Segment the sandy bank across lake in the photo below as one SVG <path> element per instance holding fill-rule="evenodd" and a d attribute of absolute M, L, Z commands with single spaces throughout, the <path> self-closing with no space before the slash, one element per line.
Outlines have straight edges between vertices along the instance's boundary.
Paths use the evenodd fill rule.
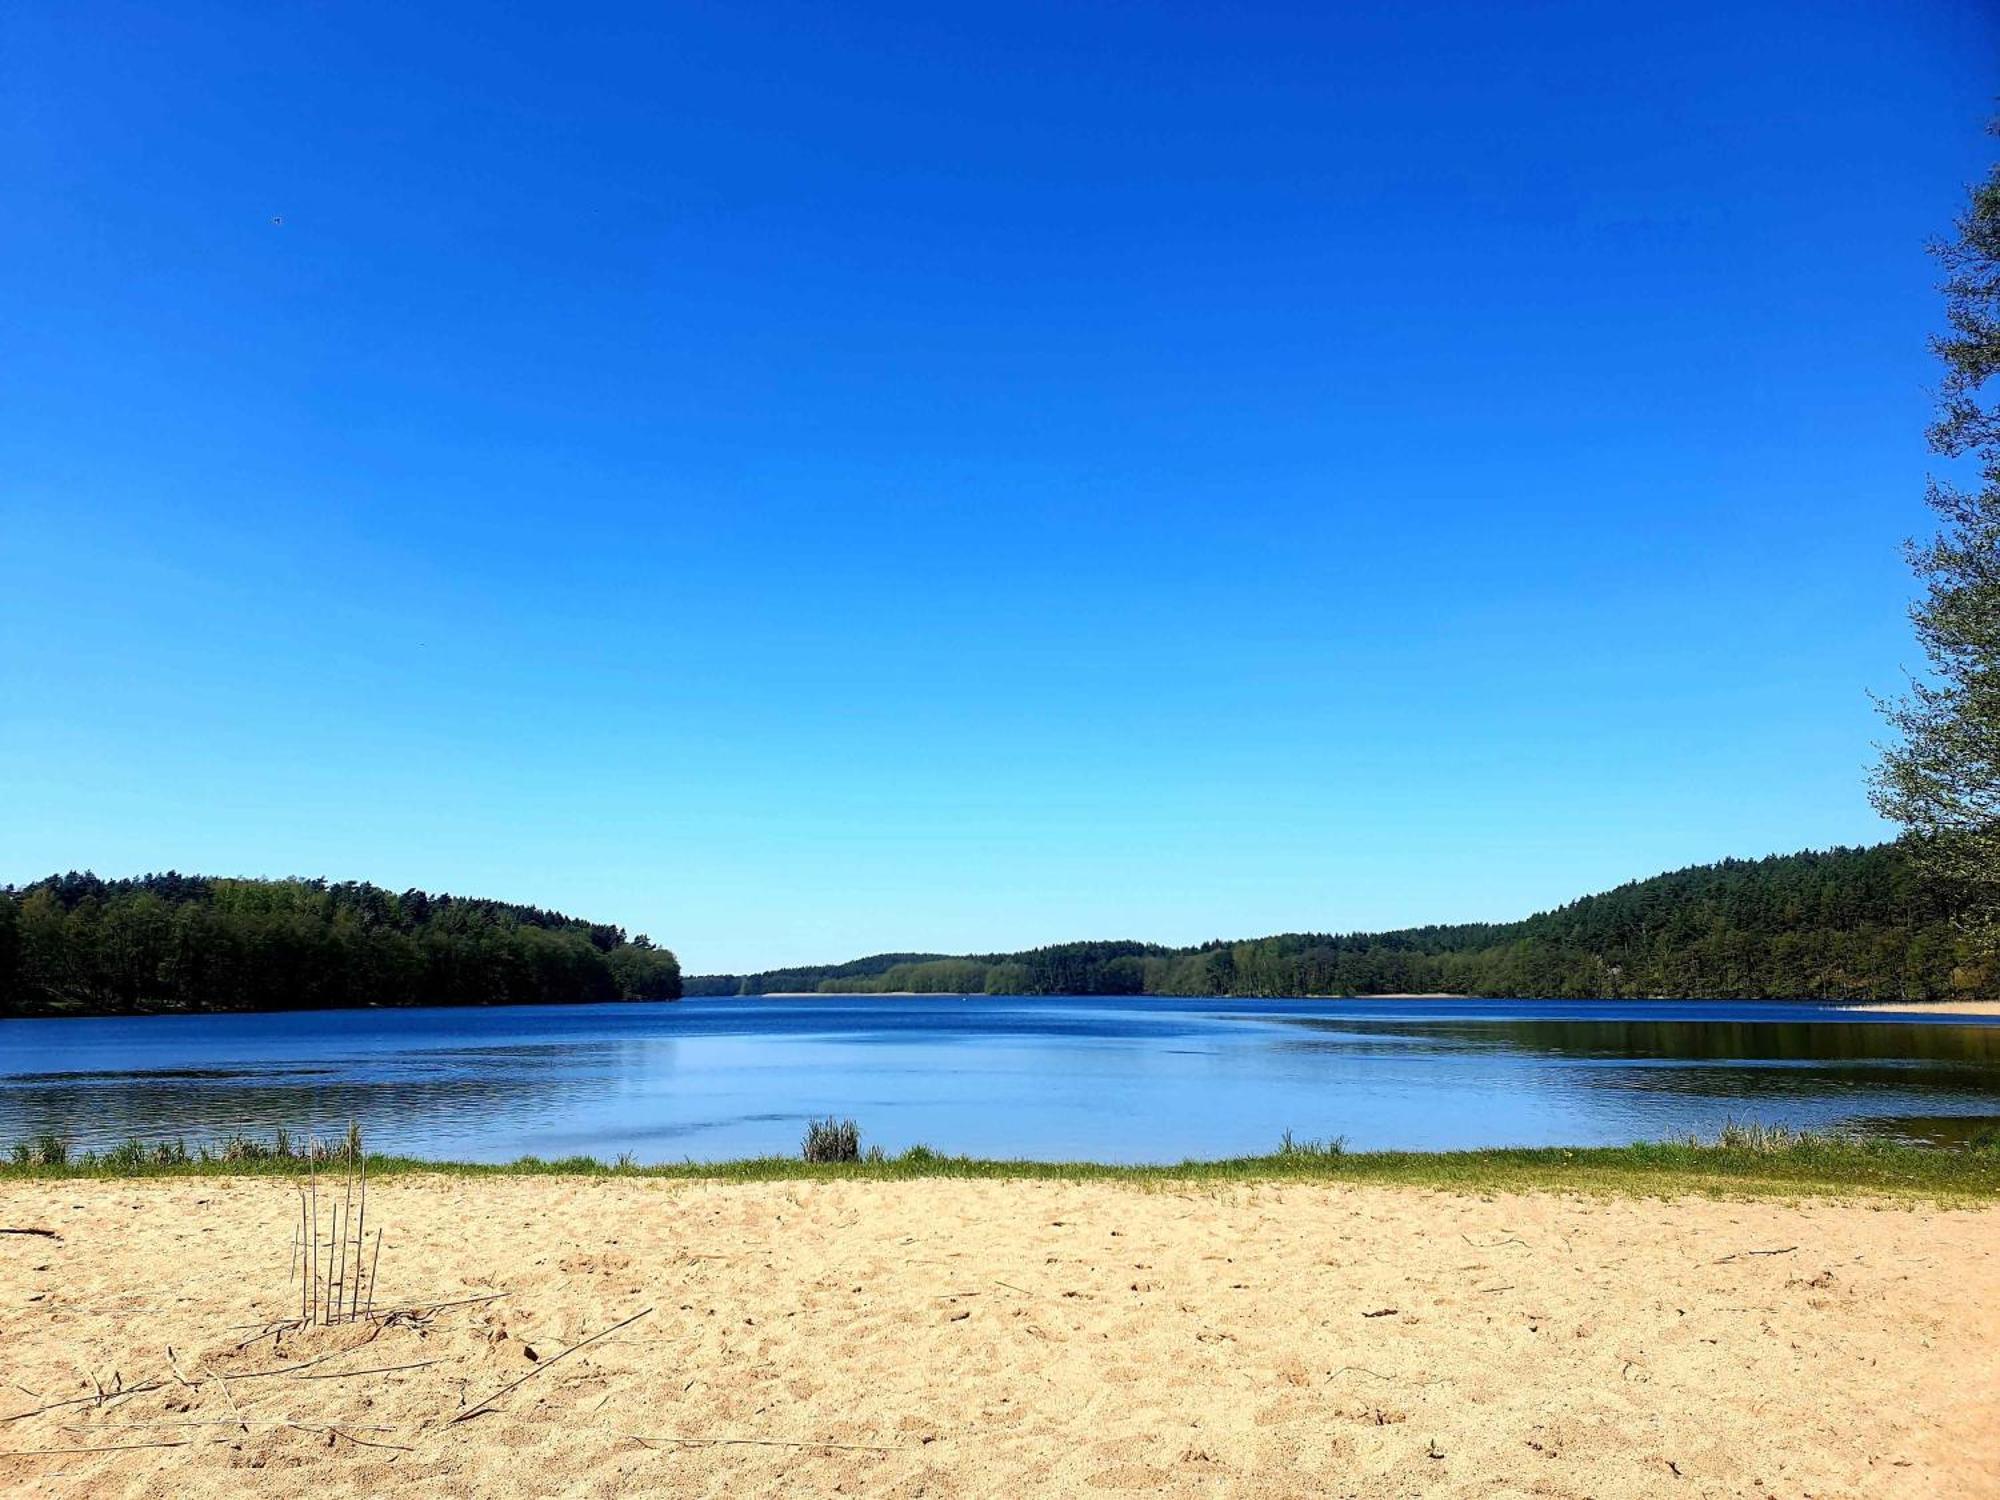
<path fill-rule="evenodd" d="M 383 1301 L 508 1295 L 402 1322 L 257 1336 L 298 1304 L 287 1274 L 299 1200 L 283 1179 L 0 1181 L 0 1226 L 50 1228 L 61 1238 L 0 1235 L 0 1417 L 83 1396 L 83 1401 L 1 1424 L 0 1492 L 76 1496 L 1066 1495 L 1117 1492 L 1178 1496 L 1993 1496 L 2000 1493 L 2000 1208 L 1447 1194 L 1410 1188 L 1291 1184 L 1194 1188 L 1014 1181 L 706 1183 L 638 1179 L 387 1177 L 371 1188 L 369 1222 L 384 1227 Z M 574 1343 L 650 1307 L 626 1330 L 558 1361 Z M 449 1423 L 525 1374 L 488 1414 Z"/>
<path fill-rule="evenodd" d="M 1006 998 L 974 992 L 858 991 L 768 991 L 753 995 L 712 997 L 707 998 L 850 1000 L 855 999 L 905 998 L 948 999 L 984 999 Z M 1414 1000 L 1457 1000 L 1470 998 L 1461 994 L 1446 992 L 1397 992 L 1366 995 L 1275 997 L 1285 999 L 1311 1000 L 1332 1003 Z M 1215 1003 L 1254 1004 L 1260 999 L 1273 997 L 1167 995 L 1119 995 L 1117 1000 L 1207 1000 Z"/>
<path fill-rule="evenodd" d="M 1856 1012 L 1936 1015 L 1958 1015 L 1979 1017 L 2000 1016 L 2000 1001 L 1942 1001 L 1938 1002 L 1910 1002 L 1898 1004 L 1888 1003 L 1847 1005 L 1840 1008 Z"/>

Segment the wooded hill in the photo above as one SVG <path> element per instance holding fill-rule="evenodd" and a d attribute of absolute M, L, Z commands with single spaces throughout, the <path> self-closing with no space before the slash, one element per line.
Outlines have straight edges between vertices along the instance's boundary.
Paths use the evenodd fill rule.
<path fill-rule="evenodd" d="M 676 999 L 682 990 L 678 962 L 671 952 L 619 929 L 528 906 L 320 880 L 242 880 L 169 873 L 119 881 L 73 873 L 0 890 L 0 1015 L 54 1015 Z"/>
<path fill-rule="evenodd" d="M 777 991 L 1284 996 L 1446 993 L 1496 998 L 1802 998 L 1838 1000 L 1923 1000 L 1990 995 L 1995 977 L 1919 879 L 1907 849 L 1895 844 L 1706 864 L 1634 882 L 1513 923 L 1431 926 L 1379 933 L 1292 934 L 1179 948 L 1129 941 L 1070 943 L 1018 953 L 965 956 L 890 954 L 834 966 L 689 978 L 689 995 L 760 994 Z"/>

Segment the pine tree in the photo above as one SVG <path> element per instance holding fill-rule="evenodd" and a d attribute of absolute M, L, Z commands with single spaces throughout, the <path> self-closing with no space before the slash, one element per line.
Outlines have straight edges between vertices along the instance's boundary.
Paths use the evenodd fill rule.
<path fill-rule="evenodd" d="M 1930 671 L 1882 708 L 1899 739 L 1885 750 L 1873 779 L 1872 798 L 1879 811 L 1908 828 L 1920 869 L 1954 897 L 1977 941 L 1988 953 L 2000 952 L 2000 406 L 1982 398 L 1989 379 L 2000 371 L 2000 165 L 1973 189 L 1951 239 L 1931 247 L 1943 268 L 1948 332 L 1933 339 L 1933 349 L 1945 366 L 1938 417 L 1929 434 L 1932 450 L 1949 459 L 1969 460 L 1980 478 L 1969 488 L 1934 478 L 1926 497 L 1943 524 L 1935 537 L 1908 545 L 1908 557 L 1924 588 L 1910 614 Z"/>

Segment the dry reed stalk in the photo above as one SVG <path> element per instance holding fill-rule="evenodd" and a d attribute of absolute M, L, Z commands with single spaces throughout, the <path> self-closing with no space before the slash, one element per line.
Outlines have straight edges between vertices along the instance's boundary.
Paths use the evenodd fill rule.
<path fill-rule="evenodd" d="M 439 1358 L 383 1367 L 372 1367 L 367 1369 L 296 1376 L 298 1380 L 329 1380 L 349 1378 L 365 1375 L 404 1371 L 428 1367 L 442 1362 Z"/>
<path fill-rule="evenodd" d="M 358 1135 L 358 1126 L 350 1119 L 347 1142 L 347 1162 L 346 1187 L 341 1220 L 342 1236 L 339 1247 L 340 1285 L 343 1291 L 347 1290 L 348 1261 L 346 1232 L 351 1230 L 355 1179 L 355 1147 Z M 334 1310 L 336 1320 L 340 1317 L 341 1303 L 337 1297 Z"/>
<path fill-rule="evenodd" d="M 117 1422 L 97 1421 L 85 1426 L 71 1423 L 59 1424 L 60 1430 L 81 1432 L 102 1429 L 131 1429 L 180 1428 L 239 1425 L 235 1418 L 217 1419 L 167 1419 L 139 1422 Z M 301 1425 L 291 1418 L 257 1418 L 248 1420 L 241 1425 L 267 1427 L 293 1427 Z M 380 1432 L 403 1430 L 395 1425 L 366 1425 L 346 1424 L 360 1431 Z"/>
<path fill-rule="evenodd" d="M 68 1398 L 45 1404 L 36 1408 L 0 1416 L 0 1424 L 13 1422 L 67 1407 L 83 1405 L 101 1405 L 104 1399 L 99 1395 Z M 138 1384 L 125 1390 L 122 1395 L 131 1396 L 160 1389 L 169 1384 L 162 1379 Z"/>
<path fill-rule="evenodd" d="M 105 1405 L 107 1400 L 99 1387 L 99 1393 L 49 1402 L 35 1408 L 0 1416 L 0 1424 L 9 1423 L 68 1407 L 83 1405 Z M 305 1369 L 344 1354 L 352 1353 L 354 1349 L 334 1349 L 307 1360 L 269 1370 L 247 1372 L 231 1377 L 237 1380 L 274 1377 Z M 162 1389 L 169 1385 L 170 1381 L 160 1379 L 143 1382 L 127 1387 L 107 1399 L 114 1404 L 138 1395 Z M 208 1379 L 213 1379 L 227 1388 L 221 1377 L 211 1374 L 188 1383 L 197 1388 Z"/>
<path fill-rule="evenodd" d="M 454 1416 L 446 1425 L 454 1425 L 490 1409 L 493 1403 L 571 1354 L 603 1339 L 651 1313 L 655 1309 L 648 1307 L 633 1315 L 537 1364 L 535 1368 L 497 1391 L 480 1404 Z"/>
<path fill-rule="evenodd" d="M 0 1452 L 0 1457 L 13 1457 L 87 1454 L 162 1448 L 191 1445 L 193 1439 L 168 1440 L 105 1446 L 52 1448 Z"/>
<path fill-rule="evenodd" d="M 323 1428 L 303 1426 L 293 1424 L 303 1431 L 314 1432 L 323 1431 L 345 1439 L 360 1446 L 406 1452 L 416 1451 L 408 1445 L 369 1441 L 352 1436 L 351 1432 L 329 1425 Z"/>
<path fill-rule="evenodd" d="M 211 1370 L 208 1377 L 214 1379 L 219 1387 L 241 1430 L 247 1434 L 249 1430 L 248 1425 L 229 1385 L 227 1379 Z"/>
<path fill-rule="evenodd" d="M 507 1290 L 493 1293 L 451 1300 L 414 1300 L 392 1307 L 373 1311 L 367 1316 L 371 1319 L 388 1319 L 400 1316 L 428 1314 L 455 1307 L 477 1304 L 499 1299 L 511 1295 Z"/>
<path fill-rule="evenodd" d="M 65 1354 L 78 1371 L 82 1373 L 93 1389 L 95 1403 L 101 1406 L 107 1397 L 101 1384 L 92 1370 L 76 1357 L 74 1353 L 66 1350 Z"/>
<path fill-rule="evenodd" d="M 338 1321 L 341 1294 L 345 1272 L 345 1244 L 346 1210 L 337 1204 L 331 1211 L 334 1217 L 330 1229 L 329 1256 L 332 1266 L 328 1291 L 327 1321 L 330 1326 Z"/>
<path fill-rule="evenodd" d="M 365 1251 L 366 1231 L 367 1166 L 365 1152 L 361 1148 L 358 1124 L 351 1127 L 354 1145 L 359 1156 L 360 1202 L 355 1254 L 356 1290 L 350 1297 L 350 1320 L 358 1313 L 361 1272 L 361 1258 Z"/>
<path fill-rule="evenodd" d="M 330 1359 L 352 1352 L 346 1349 L 335 1349 L 323 1353 L 307 1360 L 267 1370 L 240 1373 L 232 1377 L 238 1381 L 260 1378 L 268 1378 L 290 1373 L 316 1365 Z"/>
<path fill-rule="evenodd" d="M 309 1324 L 310 1312 L 310 1282 L 307 1272 L 307 1250 L 302 1242 L 300 1257 L 301 1324 Z M 306 1194 L 301 1190 L 301 1234 L 309 1238 L 311 1231 L 306 1220 L 307 1210 Z"/>
<path fill-rule="evenodd" d="M 317 1195 L 316 1142 L 312 1132 L 307 1133 L 307 1153 L 311 1199 L 311 1236 L 312 1242 L 311 1293 L 306 1316 L 307 1325 L 311 1326 L 317 1311 L 319 1291 L 318 1242 L 318 1206 Z"/>
<path fill-rule="evenodd" d="M 367 1301 L 363 1316 L 364 1318 L 373 1316 L 375 1294 L 379 1272 L 379 1261 L 382 1243 L 382 1230 L 378 1227 L 376 1235 L 375 1246 L 368 1282 Z"/>
<path fill-rule="evenodd" d="M 694 1436 L 625 1434 L 628 1438 L 650 1448 L 656 1444 L 672 1444 L 684 1446 L 705 1446 L 742 1445 L 779 1447 L 806 1450 L 818 1449 L 883 1452 L 898 1451 L 898 1445 L 863 1444 L 721 1436 Z"/>

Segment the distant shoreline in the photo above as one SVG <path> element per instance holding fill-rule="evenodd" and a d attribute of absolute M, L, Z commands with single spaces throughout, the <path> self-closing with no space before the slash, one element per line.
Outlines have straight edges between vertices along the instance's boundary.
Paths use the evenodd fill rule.
<path fill-rule="evenodd" d="M 838 998 L 969 998 L 968 992 L 954 991 L 813 991 L 768 991 L 755 994 L 689 997 L 696 999 L 712 998 L 727 999 L 783 999 L 796 998 L 815 999 Z"/>
<path fill-rule="evenodd" d="M 1945 1000 L 1930 1001 L 1839 1003 L 1837 1008 L 1849 1011 L 1872 1013 L 1913 1013 L 1959 1015 L 1986 1017 L 2000 1017 L 2000 1001 Z"/>

